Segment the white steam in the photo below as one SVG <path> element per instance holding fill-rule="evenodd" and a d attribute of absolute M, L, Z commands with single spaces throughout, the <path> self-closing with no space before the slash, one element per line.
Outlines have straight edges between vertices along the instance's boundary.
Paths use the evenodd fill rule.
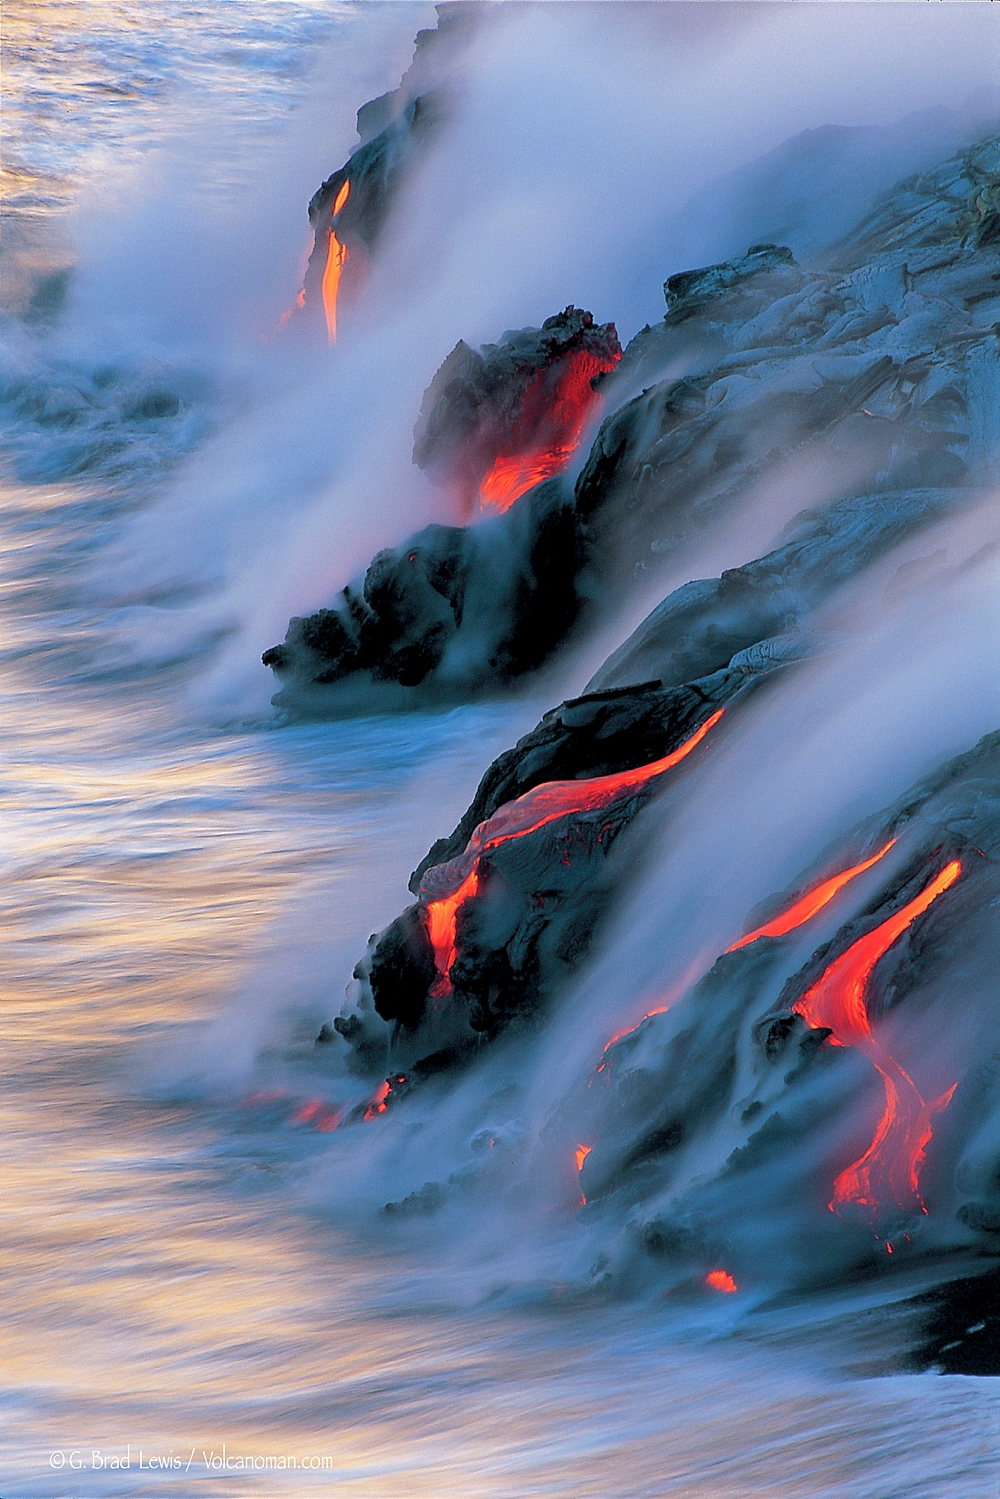
<path fill-rule="evenodd" d="M 189 135 L 123 184 L 107 184 L 80 218 L 81 261 L 72 327 L 77 341 L 139 339 L 166 364 L 207 364 L 216 379 L 216 435 L 182 469 L 116 565 L 116 584 L 210 583 L 210 596 L 167 620 L 156 653 L 185 649 L 222 629 L 234 632 L 201 690 L 207 703 L 228 708 L 262 707 L 272 686 L 258 652 L 282 637 L 288 617 L 325 604 L 375 553 L 430 520 L 453 518 L 410 461 L 411 431 L 424 387 L 458 338 L 488 342 L 507 328 L 535 324 L 571 301 L 617 323 L 624 338 L 662 314 L 661 282 L 674 271 L 744 250 L 746 237 L 789 231 L 793 249 L 814 250 L 845 227 L 880 188 L 955 146 L 974 126 L 974 91 L 990 84 L 990 17 L 979 7 L 552 5 L 493 12 L 460 70 L 455 117 L 401 196 L 365 301 L 335 351 L 255 342 L 291 301 L 308 236 L 304 207 L 315 186 L 350 152 L 353 108 L 397 80 L 408 31 L 428 22 L 426 7 L 372 7 L 315 63 L 308 98 L 273 149 L 226 167 L 226 125 L 206 109 Z M 746 166 L 797 133 L 829 125 L 851 128 L 823 154 L 809 139 L 793 146 L 793 168 L 747 174 Z M 220 213 L 214 188 L 227 173 L 234 178 Z M 834 187 L 842 219 L 829 217 Z"/>

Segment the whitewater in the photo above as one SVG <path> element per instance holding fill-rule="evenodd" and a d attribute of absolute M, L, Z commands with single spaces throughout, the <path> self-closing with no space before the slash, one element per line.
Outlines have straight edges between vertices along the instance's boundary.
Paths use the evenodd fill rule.
<path fill-rule="evenodd" d="M 996 1380 L 912 1370 L 895 1310 L 920 1277 L 782 1301 L 586 1294 L 572 1276 L 575 1200 L 526 1204 L 522 1239 L 484 1195 L 465 1208 L 475 1224 L 389 1221 L 380 1206 L 407 1189 L 399 1144 L 379 1121 L 340 1132 L 338 1113 L 364 1094 L 314 1044 L 365 944 L 402 906 L 410 870 L 467 807 L 484 768 L 560 698 L 578 692 L 622 631 L 501 703 L 318 723 L 277 718 L 259 656 L 296 608 L 312 607 L 378 549 L 442 514 L 407 462 L 415 399 L 457 337 L 486 338 L 576 300 L 629 335 L 656 313 L 664 275 L 730 249 L 696 224 L 688 245 L 612 263 L 604 240 L 552 244 L 525 209 L 530 277 L 454 270 L 468 246 L 512 234 L 512 181 L 485 226 L 454 193 L 454 252 L 420 305 L 339 368 L 275 336 L 305 268 L 308 197 L 355 146 L 355 110 L 398 83 L 430 5 L 65 0 L 7 6 L 3 496 L 5 987 L 3 1004 L 4 1496 L 332 1495 L 483 1499 L 751 1499 L 986 1499 L 1000 1482 Z M 767 513 L 716 539 L 676 581 L 740 560 L 777 528 Z M 462 1097 L 408 1151 L 440 1152 L 439 1134 L 476 1125 Z M 564 210 L 571 228 L 593 211 L 594 184 L 567 183 Z M 765 145 L 823 119 L 774 106 Z M 484 85 L 478 130 L 510 82 L 503 59 Z M 595 59 L 582 83 L 610 115 Z M 636 247 L 656 228 L 645 210 L 628 227 Z M 706 150 L 740 160 L 723 128 Z M 469 196 L 491 164 L 484 148 L 470 172 Z M 628 165 L 610 199 L 645 180 Z M 530 170 L 521 188 L 535 204 L 543 188 Z M 538 64 L 556 97 L 570 85 Z M 882 175 L 914 169 L 904 152 Z M 522 130 L 545 128 L 526 106 Z"/>

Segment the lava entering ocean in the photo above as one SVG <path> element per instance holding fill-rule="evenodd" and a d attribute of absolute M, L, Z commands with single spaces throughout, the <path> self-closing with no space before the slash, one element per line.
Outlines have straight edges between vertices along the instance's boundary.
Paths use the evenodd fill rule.
<path fill-rule="evenodd" d="M 429 992 L 432 998 L 442 997 L 451 991 L 449 972 L 456 955 L 456 938 L 457 912 L 460 905 L 478 893 L 478 868 L 474 868 L 454 893 L 429 904 L 427 908 L 427 919 L 428 933 L 434 953 L 438 977 Z"/>
<path fill-rule="evenodd" d="M 332 211 L 329 230 L 328 252 L 321 285 L 328 340 L 331 345 L 337 342 L 337 307 L 341 275 L 347 260 L 347 248 L 338 238 L 334 230 L 334 222 L 347 202 L 350 194 L 350 180 L 345 180 L 337 194 Z"/>
<path fill-rule="evenodd" d="M 578 445 L 586 422 L 601 404 L 601 396 L 591 387 L 594 377 L 612 370 L 622 356 L 600 357 L 586 349 L 578 349 L 555 365 L 534 375 L 526 390 L 513 440 L 518 446 L 508 443 L 497 455 L 479 485 L 479 502 L 482 510 L 503 513 L 528 489 L 564 471 Z"/>
<path fill-rule="evenodd" d="M 433 948 L 438 977 L 431 992 L 436 998 L 451 992 L 450 969 L 454 961 L 458 908 L 479 890 L 479 864 L 483 855 L 503 842 L 535 832 L 552 821 L 576 813 L 598 811 L 639 790 L 683 761 L 701 742 L 721 718 L 725 710 L 718 709 L 670 755 L 634 769 L 585 780 L 552 781 L 541 784 L 503 806 L 475 829 L 463 853 L 457 858 L 426 870 L 419 891 L 426 904 L 427 931 Z"/>
<path fill-rule="evenodd" d="M 838 1210 L 852 1203 L 864 1211 L 872 1223 L 894 1208 L 900 1212 L 926 1211 L 919 1192 L 918 1179 L 926 1145 L 931 1137 L 930 1115 L 948 1106 L 954 1087 L 930 1103 L 924 1101 L 906 1070 L 891 1056 L 870 1027 L 866 989 L 876 964 L 909 926 L 960 877 L 961 862 L 952 859 L 921 892 L 887 920 L 855 942 L 833 962 L 792 1007 L 814 1028 L 830 1028 L 832 1045 L 856 1046 L 867 1053 L 884 1080 L 885 1108 L 873 1138 L 864 1154 L 835 1178 L 830 1210 Z"/>

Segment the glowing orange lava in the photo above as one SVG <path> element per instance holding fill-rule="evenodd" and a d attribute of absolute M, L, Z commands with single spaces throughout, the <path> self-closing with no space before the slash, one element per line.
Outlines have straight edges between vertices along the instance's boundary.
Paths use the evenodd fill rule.
<path fill-rule="evenodd" d="M 897 839 L 891 839 L 879 852 L 863 862 L 829 878 L 804 895 L 784 912 L 762 926 L 754 930 L 726 949 L 726 953 L 735 951 L 763 937 L 782 936 L 808 921 L 828 904 L 846 884 L 875 865 L 894 845 Z"/>
<path fill-rule="evenodd" d="M 588 1145 L 577 1145 L 574 1153 L 577 1172 L 581 1170 L 585 1160 L 591 1151 L 593 1147 Z"/>
<path fill-rule="evenodd" d="M 725 712 L 720 708 L 675 751 L 659 760 L 635 769 L 580 781 L 555 781 L 543 783 L 498 809 L 493 816 L 477 826 L 461 856 L 428 870 L 421 881 L 420 894 L 426 905 L 427 931 L 434 953 L 438 976 L 430 991 L 431 997 L 443 997 L 451 992 L 450 969 L 456 954 L 455 944 L 458 907 L 479 890 L 478 870 L 481 855 L 504 841 L 529 834 L 559 818 L 576 812 L 601 810 L 679 764 L 700 743 Z"/>
<path fill-rule="evenodd" d="M 296 311 L 304 309 L 306 296 L 304 287 L 298 291 L 294 304 L 280 315 L 278 326 L 278 331 L 283 330 Z"/>
<path fill-rule="evenodd" d="M 535 485 L 565 470 L 578 445 L 586 422 L 601 400 L 589 383 L 597 374 L 611 371 L 622 357 L 602 358 L 581 348 L 533 377 L 525 393 L 518 422 L 518 432 L 524 435 L 524 447 L 500 451 L 480 483 L 479 498 L 482 509 L 501 513 L 507 510 L 517 498 Z"/>
<path fill-rule="evenodd" d="M 718 1268 L 708 1273 L 705 1278 L 705 1284 L 723 1293 L 735 1293 L 738 1289 L 736 1282 L 729 1273 Z"/>
<path fill-rule="evenodd" d="M 958 860 L 951 861 L 912 901 L 841 954 L 793 1007 L 813 1027 L 830 1027 L 832 1044 L 858 1047 L 867 1053 L 884 1080 L 885 1108 L 871 1143 L 865 1153 L 834 1180 L 831 1211 L 850 1203 L 862 1207 L 872 1221 L 892 1205 L 900 1211 L 925 1210 L 918 1188 L 919 1172 L 932 1131 L 930 1117 L 949 1103 L 954 1089 L 926 1104 L 909 1075 L 873 1035 L 868 1018 L 866 988 L 876 964 L 913 921 L 957 880 L 962 870 Z"/>
<path fill-rule="evenodd" d="M 298 1108 L 291 1118 L 291 1124 L 311 1123 L 316 1130 L 329 1133 L 339 1127 L 344 1110 L 330 1107 L 321 1098 L 308 1101 Z"/>
<path fill-rule="evenodd" d="M 636 1024 L 614 1034 L 604 1047 L 604 1054 L 619 1041 L 632 1034 L 648 1019 L 660 1014 L 667 1013 L 669 1006 L 661 1006 L 647 1012 Z M 603 1065 L 597 1069 L 602 1070 Z"/>
<path fill-rule="evenodd" d="M 347 247 L 338 240 L 333 228 L 333 221 L 347 202 L 350 192 L 350 180 L 345 180 L 337 194 L 331 217 L 327 259 L 322 279 L 321 287 L 329 344 L 335 344 L 337 337 L 337 304 L 340 279 L 347 257 Z"/>
<path fill-rule="evenodd" d="M 369 1122 L 378 1115 L 386 1112 L 387 1107 L 386 1100 L 390 1091 L 390 1082 L 386 1079 L 377 1089 L 373 1095 L 367 1107 L 363 1116 L 364 1121 Z"/>
<path fill-rule="evenodd" d="M 438 976 L 430 991 L 431 997 L 443 997 L 450 993 L 452 988 L 449 973 L 456 956 L 456 931 L 458 907 L 468 898 L 475 895 L 478 890 L 478 871 L 475 867 L 454 893 L 441 899 L 428 904 L 426 914 L 428 935 L 433 949 Z"/>
<path fill-rule="evenodd" d="M 602 810 L 678 765 L 696 748 L 721 718 L 725 710 L 719 708 L 678 749 L 658 760 L 631 770 L 582 780 L 551 781 L 539 784 L 518 798 L 501 806 L 491 817 L 477 826 L 462 854 L 455 859 L 429 869 L 421 880 L 420 893 L 438 900 L 455 891 L 477 865 L 482 854 L 511 838 L 525 836 L 562 817 L 577 813 Z"/>

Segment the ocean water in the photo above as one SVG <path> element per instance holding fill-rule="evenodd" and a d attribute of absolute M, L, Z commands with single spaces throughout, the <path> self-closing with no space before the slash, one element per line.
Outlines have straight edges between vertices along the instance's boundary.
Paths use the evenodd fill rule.
<path fill-rule="evenodd" d="M 241 503 L 218 477 L 253 429 L 259 465 L 280 476 L 295 458 L 280 400 L 298 377 L 268 331 L 296 290 L 309 192 L 351 150 L 353 110 L 397 81 L 431 7 L 254 1 L 202 3 L 8 4 L 6 30 L 7 230 L 3 598 L 5 632 L 3 1176 L 4 1314 L 3 1496 L 192 1494 L 584 1499 L 745 1496 L 971 1499 L 997 1492 L 998 1395 L 991 1380 L 905 1373 L 906 1333 L 873 1287 L 805 1304 L 586 1296 L 554 1270 L 576 1231 L 575 1203 L 553 1199 L 541 1233 L 526 1213 L 524 1242 L 415 1224 L 398 1230 L 380 1212 L 379 1121 L 334 1131 L 323 1126 L 366 1090 L 313 1045 L 371 932 L 401 908 L 409 869 L 466 806 L 484 766 L 574 680 L 551 683 L 528 699 L 439 713 L 310 725 L 278 723 L 253 653 L 297 591 L 326 586 L 306 555 L 264 612 L 234 610 L 246 532 L 284 528 L 297 500 L 272 488 Z M 241 686 L 229 692 L 229 665 L 245 658 Z M 309 456 L 322 498 L 324 449 Z"/>

